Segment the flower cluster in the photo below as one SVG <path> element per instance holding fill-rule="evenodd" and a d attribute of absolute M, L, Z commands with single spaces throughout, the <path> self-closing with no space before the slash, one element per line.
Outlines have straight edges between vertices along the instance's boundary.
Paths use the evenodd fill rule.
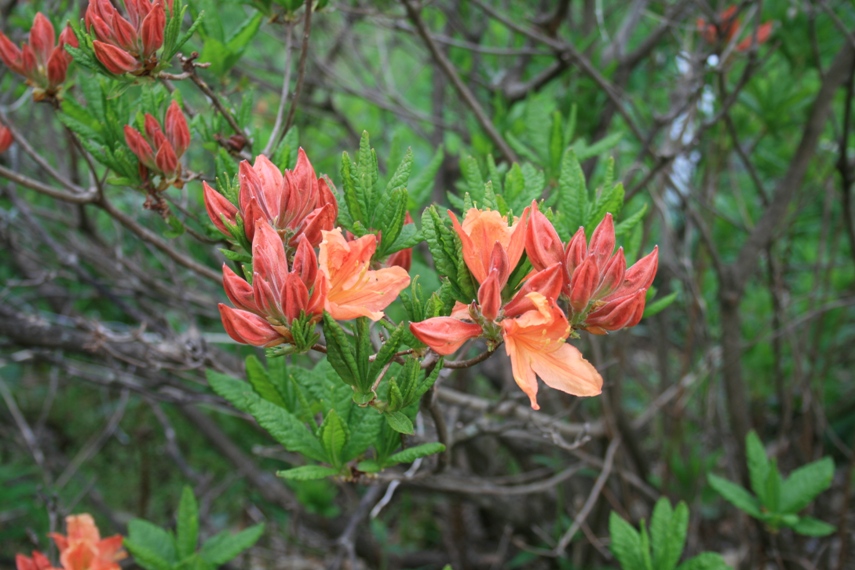
<path fill-rule="evenodd" d="M 126 143 L 133 153 L 138 157 L 140 165 L 140 176 L 147 181 L 149 173 L 160 175 L 165 185 L 172 183 L 180 186 L 181 165 L 179 160 L 189 146 L 190 140 L 190 132 L 185 118 L 177 102 L 173 100 L 166 113 L 162 130 L 160 122 L 149 113 L 145 114 L 144 125 L 145 135 L 129 125 L 124 127 Z"/>
<path fill-rule="evenodd" d="M 33 96 L 36 101 L 55 98 L 61 85 L 65 81 L 68 66 L 73 57 L 65 50 L 66 44 L 78 48 L 78 41 L 70 26 L 66 26 L 59 37 L 58 44 L 55 40 L 55 30 L 49 19 L 39 12 L 35 16 L 28 43 L 24 43 L 20 49 L 4 34 L 0 31 L 0 59 L 13 71 L 27 78 L 27 83 L 34 88 Z"/>
<path fill-rule="evenodd" d="M 16 555 L 16 570 L 121 570 L 118 562 L 128 556 L 122 548 L 123 536 L 117 535 L 102 539 L 92 517 L 86 514 L 66 516 L 66 535 L 55 533 L 50 534 L 59 550 L 60 567 L 55 569 L 44 554 L 34 550 L 31 558 L 21 554 Z"/>
<path fill-rule="evenodd" d="M 0 124 L 0 153 L 2 153 L 9 149 L 14 140 L 10 129 L 4 125 Z"/>
<path fill-rule="evenodd" d="M 702 18 L 697 18 L 697 29 L 708 44 L 715 45 L 722 43 L 729 43 L 739 32 L 741 23 L 737 17 L 737 6 L 730 6 L 717 15 L 717 22 L 711 23 Z M 764 43 L 769 39 L 772 29 L 772 22 L 765 22 L 756 29 L 756 40 L 758 45 Z M 735 50 L 742 52 L 747 51 L 754 43 L 754 32 L 736 45 Z"/>
<path fill-rule="evenodd" d="M 449 317 L 437 317 L 409 325 L 411 332 L 440 355 L 450 355 L 470 339 L 483 337 L 493 346 L 503 342 L 511 362 L 514 379 L 530 399 L 533 410 L 539 408 L 536 400 L 538 376 L 549 386 L 577 396 L 591 396 L 601 393 L 602 377 L 577 349 L 566 342 L 576 327 L 599 333 L 637 324 L 643 311 L 645 295 L 656 272 L 657 249 L 627 271 L 622 249 L 613 254 L 615 238 L 611 217 L 607 216 L 594 233 L 588 248 L 583 229 L 564 247 L 553 226 L 534 203 L 510 226 L 497 211 L 469 209 L 462 224 L 449 212 L 455 230 L 461 241 L 464 261 L 479 285 L 477 299 L 468 306 L 458 303 Z M 516 291 L 503 292 L 507 287 L 509 277 L 525 251 L 534 268 Z"/>
<path fill-rule="evenodd" d="M 294 251 L 300 240 L 308 239 L 312 247 L 317 247 L 322 240 L 322 232 L 333 230 L 338 212 L 338 205 L 326 179 L 317 177 L 309 160 L 301 147 L 295 169 L 282 172 L 264 155 L 258 155 L 253 166 L 247 161 L 240 162 L 239 171 L 240 188 L 238 204 L 234 204 L 204 182 L 204 194 L 207 211 L 214 225 L 226 236 L 232 235 L 227 224 L 233 227 L 238 224 L 238 215 L 242 221 L 247 239 L 253 242 L 257 219 L 264 220 L 276 230 L 290 251 Z"/>
<path fill-rule="evenodd" d="M 231 230 L 243 224 L 245 235 L 252 245 L 252 280 L 245 280 L 224 264 L 224 289 L 235 308 L 223 304 L 219 306 L 224 328 L 235 341 L 246 344 L 269 347 L 285 343 L 299 344 L 292 333 L 296 322 L 312 326 L 320 320 L 325 310 L 338 321 L 366 317 L 376 321 L 383 317 L 383 311 L 409 283 L 410 279 L 406 270 L 399 266 L 371 270 L 371 259 L 377 247 L 376 235 L 369 234 L 348 242 L 340 228 L 334 226 L 338 208 L 335 196 L 324 179 L 317 177 L 304 151 L 300 149 L 296 168 L 282 173 L 263 155 L 257 156 L 254 167 L 245 161 L 240 166 L 240 191 L 237 205 L 204 183 L 206 208 L 213 223 L 225 235 L 232 236 Z"/>
<path fill-rule="evenodd" d="M 158 66 L 156 51 L 163 45 L 166 14 L 163 0 L 125 0 L 128 18 L 124 18 L 109 0 L 90 0 L 85 15 L 85 22 L 88 30 L 97 38 L 93 42 L 93 49 L 98 60 L 113 74 L 120 75 L 127 73 L 142 75 L 149 73 Z M 168 9 L 172 10 L 172 0 L 167 0 Z"/>

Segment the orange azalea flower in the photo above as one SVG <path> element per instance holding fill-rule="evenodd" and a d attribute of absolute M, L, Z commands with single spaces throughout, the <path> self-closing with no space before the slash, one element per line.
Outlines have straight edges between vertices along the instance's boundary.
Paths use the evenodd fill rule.
<path fill-rule="evenodd" d="M 32 559 L 22 554 L 16 554 L 16 570 L 60 570 L 53 567 L 47 557 L 43 554 L 37 551 L 32 551 Z"/>
<path fill-rule="evenodd" d="M 516 318 L 501 321 L 506 351 L 511 360 L 513 375 L 519 387 L 529 396 L 533 410 L 539 409 L 536 398 L 538 388 L 536 376 L 540 377 L 548 386 L 576 396 L 592 396 L 600 394 L 602 389 L 602 378 L 594 366 L 584 359 L 578 349 L 565 342 L 570 332 L 569 323 L 554 301 L 535 291 L 525 295 L 534 307 Z"/>
<path fill-rule="evenodd" d="M 461 239 L 464 261 L 478 282 L 481 283 L 488 277 L 495 244 L 499 243 L 506 254 L 508 263 L 507 272 L 511 273 L 518 263 L 525 248 L 525 231 L 527 223 L 529 208 L 525 209 L 521 218 L 515 218 L 513 225 L 509 226 L 506 218 L 497 211 L 491 210 L 480 210 L 473 208 L 466 212 L 462 226 L 453 213 L 449 212 L 454 228 Z M 507 277 L 507 273 L 500 281 L 500 286 L 504 287 Z"/>
<path fill-rule="evenodd" d="M 697 19 L 697 27 L 705 41 L 712 45 L 722 42 L 729 42 L 739 33 L 741 24 L 737 14 L 737 6 L 730 6 L 717 15 L 717 22 L 708 22 L 702 18 Z M 773 26 L 772 22 L 766 22 L 757 27 L 756 38 L 758 45 L 764 43 L 769 39 Z M 737 44 L 735 50 L 742 52 L 747 51 L 753 44 L 755 33 L 751 32 L 748 36 Z"/>
<path fill-rule="evenodd" d="M 126 552 L 121 548 L 123 537 L 119 534 L 102 540 L 92 517 L 88 514 L 66 516 L 66 525 L 67 537 L 57 533 L 51 534 L 60 552 L 60 560 L 64 570 L 121 570 L 118 562 L 127 556 Z"/>
<path fill-rule="evenodd" d="M 375 270 L 370 269 L 371 258 L 376 249 L 376 236 L 369 234 L 349 242 L 345 238 L 340 227 L 329 231 L 323 231 L 323 240 L 320 245 L 320 268 L 328 283 L 328 288 L 325 308 L 335 320 L 347 320 L 363 316 L 370 318 L 375 321 L 383 317 L 383 310 L 396 299 L 401 290 L 408 286 L 410 278 L 407 272 L 398 266 Z"/>

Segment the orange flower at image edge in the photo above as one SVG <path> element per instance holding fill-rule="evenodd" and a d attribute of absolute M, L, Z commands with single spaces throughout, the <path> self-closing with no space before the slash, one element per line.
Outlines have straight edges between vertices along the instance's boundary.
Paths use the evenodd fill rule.
<path fill-rule="evenodd" d="M 41 553 L 34 550 L 32 559 L 20 554 L 16 556 L 16 570 L 120 570 L 119 561 L 128 556 L 122 548 L 123 536 L 117 535 L 102 539 L 92 517 L 88 514 L 66 516 L 66 535 L 51 533 L 59 551 L 61 568 L 51 567 L 50 561 Z"/>

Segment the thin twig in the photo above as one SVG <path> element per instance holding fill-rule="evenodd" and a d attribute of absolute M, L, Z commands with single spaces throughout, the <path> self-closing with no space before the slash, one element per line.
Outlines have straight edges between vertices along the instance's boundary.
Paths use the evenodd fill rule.
<path fill-rule="evenodd" d="M 305 6 L 306 14 L 305 14 L 301 53 L 298 65 L 298 75 L 293 98 L 291 100 L 286 122 L 284 127 L 279 136 L 280 141 L 287 133 L 292 125 L 301 93 L 305 77 L 308 54 L 311 27 L 312 7 L 312 2 L 308 1 Z"/>
<path fill-rule="evenodd" d="M 277 141 L 279 131 L 281 127 L 284 116 L 284 110 L 288 97 L 291 75 L 291 49 L 293 29 L 289 22 L 286 24 L 285 53 L 285 69 L 279 104 L 275 121 L 270 136 L 262 154 L 269 155 Z"/>

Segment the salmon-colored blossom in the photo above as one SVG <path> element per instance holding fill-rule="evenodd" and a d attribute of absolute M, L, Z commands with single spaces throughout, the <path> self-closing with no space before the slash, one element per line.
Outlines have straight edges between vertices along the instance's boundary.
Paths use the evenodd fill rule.
<path fill-rule="evenodd" d="M 307 317 L 311 323 L 320 320 L 324 307 L 327 285 L 326 278 L 319 272 L 317 256 L 307 240 L 301 241 L 290 269 L 285 254 L 285 249 L 277 232 L 263 220 L 258 220 L 252 248 L 253 272 L 252 284 L 235 274 L 227 265 L 223 264 L 223 285 L 227 295 L 236 309 L 220 303 L 219 307 L 225 331 L 236 341 L 245 344 L 268 347 L 292 341 L 290 326 L 295 319 Z"/>
<path fill-rule="evenodd" d="M 32 558 L 26 556 L 22 554 L 17 554 L 15 559 L 17 570 L 60 570 L 53 567 L 48 558 L 43 553 L 36 551 L 32 551 Z"/>
<path fill-rule="evenodd" d="M 376 235 L 368 234 L 352 241 L 347 241 L 339 227 L 330 231 L 322 231 L 323 239 L 320 245 L 320 269 L 327 281 L 326 309 L 335 320 L 347 320 L 364 316 L 376 321 L 383 317 L 383 310 L 397 298 L 401 290 L 409 285 L 410 277 L 404 269 L 398 266 L 374 270 L 370 269 L 371 258 L 377 248 Z"/>
<path fill-rule="evenodd" d="M 78 48 L 78 41 L 71 27 L 67 25 L 61 33 L 58 42 L 55 41 L 55 30 L 50 20 L 40 12 L 35 15 L 28 42 L 19 48 L 4 34 L 0 31 L 0 59 L 13 71 L 27 78 L 27 83 L 34 88 L 33 96 L 36 101 L 56 97 L 62 83 L 66 80 L 67 69 L 73 57 L 65 50 L 66 44 Z"/>
<path fill-rule="evenodd" d="M 124 131 L 126 143 L 139 160 L 141 178 L 147 179 L 149 173 L 160 175 L 164 181 L 170 183 L 181 184 L 180 177 L 182 170 L 179 160 L 189 146 L 190 140 L 190 133 L 187 122 L 181 109 L 177 102 L 173 100 L 168 108 L 163 121 L 163 128 L 158 120 L 149 113 L 145 114 L 144 127 L 145 135 L 129 125 L 124 126 Z"/>
<path fill-rule="evenodd" d="M 539 409 L 536 399 L 538 388 L 536 377 L 540 377 L 549 387 L 578 396 L 594 396 L 602 392 L 602 378 L 594 366 L 584 359 L 578 349 L 566 343 L 571 328 L 566 318 L 553 299 L 548 298 L 537 292 L 531 292 L 525 296 L 534 307 L 515 318 L 505 319 L 501 323 L 506 352 L 510 358 L 514 378 L 517 384 L 530 399 L 532 408 Z"/>
<path fill-rule="evenodd" d="M 166 21 L 166 10 L 163 0 L 125 0 L 128 18 L 123 17 L 109 0 L 90 0 L 85 15 L 85 23 L 90 33 L 94 35 L 93 48 L 97 58 L 109 72 L 118 75 L 129 73 L 136 75 L 147 75 L 158 66 L 157 50 L 163 46 Z M 172 0 L 167 0 L 166 5 L 171 12 L 173 4 Z"/>
<path fill-rule="evenodd" d="M 714 46 L 720 42 L 729 43 L 739 32 L 741 24 L 737 14 L 737 6 L 730 6 L 718 14 L 715 22 L 708 22 L 702 18 L 697 19 L 697 27 L 705 41 Z M 765 22 L 756 29 L 756 41 L 758 45 L 765 43 L 770 37 L 773 26 L 772 22 Z M 735 46 L 736 51 L 744 52 L 751 48 L 755 39 L 753 30 L 750 34 Z"/>
<path fill-rule="evenodd" d="M 647 291 L 652 284 L 658 265 L 658 247 L 627 269 L 622 247 L 615 252 L 616 241 L 614 224 L 611 214 L 607 214 L 591 235 L 591 242 L 587 244 L 584 228 L 580 228 L 564 248 L 551 223 L 533 201 L 524 247 L 535 270 L 542 270 L 549 264 L 559 263 L 563 265 L 563 279 L 562 292 L 568 303 L 570 320 L 574 326 L 586 329 L 596 335 L 637 325 L 643 313 Z"/>
<path fill-rule="evenodd" d="M 295 250 L 300 240 L 306 238 L 313 247 L 317 247 L 322 239 L 322 232 L 332 230 L 338 213 L 337 202 L 326 178 L 317 176 L 305 152 L 300 148 L 296 168 L 282 172 L 264 155 L 259 155 L 252 166 L 247 160 L 241 163 L 239 169 L 240 188 L 238 206 L 232 203 L 205 182 L 204 189 L 206 209 L 214 225 L 226 236 L 231 235 L 226 224 L 236 226 L 238 214 L 243 221 L 247 239 L 252 243 L 256 226 L 256 220 L 263 219 L 276 230 L 291 252 Z"/>
<path fill-rule="evenodd" d="M 117 535 L 102 539 L 92 517 L 88 514 L 66 516 L 66 536 L 54 532 L 50 535 L 54 540 L 59 550 L 61 563 L 63 570 L 121 570 L 118 561 L 126 558 L 127 554 L 122 548 L 123 536 Z"/>
<path fill-rule="evenodd" d="M 462 226 L 451 210 L 449 212 L 454 228 L 461 240 L 464 260 L 478 283 L 482 283 L 487 277 L 495 244 L 499 243 L 507 258 L 509 272 L 513 271 L 520 259 L 524 250 L 524 239 L 528 216 L 528 207 L 520 218 L 515 218 L 512 225 L 508 226 L 508 220 L 497 211 L 472 208 L 466 212 Z"/>

